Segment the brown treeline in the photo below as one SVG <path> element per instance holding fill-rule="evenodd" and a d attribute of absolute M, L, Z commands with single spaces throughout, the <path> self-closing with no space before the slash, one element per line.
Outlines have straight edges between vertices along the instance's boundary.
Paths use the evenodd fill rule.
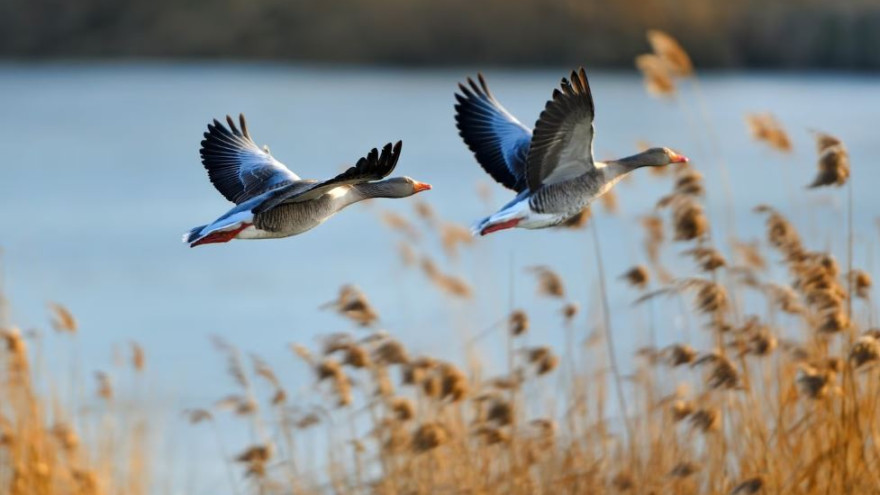
<path fill-rule="evenodd" d="M 701 67 L 743 67 L 880 69 L 880 3 L 875 0 L 739 0 L 381 0 L 5 0 L 0 3 L 0 57 L 18 59 L 41 58 L 195 58 L 254 59 L 401 65 L 452 65 L 456 64 L 545 65 L 580 63 L 603 66 L 631 66 L 633 56 L 647 48 L 643 33 L 650 28 L 664 29 L 679 38 Z"/>

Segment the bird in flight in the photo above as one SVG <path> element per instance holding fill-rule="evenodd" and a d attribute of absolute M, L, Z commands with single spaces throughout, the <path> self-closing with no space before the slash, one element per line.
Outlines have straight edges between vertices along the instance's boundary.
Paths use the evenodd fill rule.
<path fill-rule="evenodd" d="M 227 126 L 216 120 L 207 126 L 200 152 L 202 161 L 212 183 L 223 196 L 236 205 L 212 223 L 195 227 L 185 234 L 183 240 L 192 247 L 212 243 L 224 243 L 234 239 L 256 239 L 279 238 L 300 234 L 319 225 L 347 206 L 369 198 L 402 198 L 431 189 L 430 185 L 405 177 L 385 178 L 394 170 L 400 155 L 402 143 L 386 144 L 380 152 L 375 148 L 344 172 L 327 180 L 302 179 L 273 157 L 265 147 L 261 149 L 250 137 L 244 115 L 240 115 L 238 127 L 232 117 L 226 116 Z"/>
<path fill-rule="evenodd" d="M 481 73 L 477 82 L 468 77 L 467 85 L 459 84 L 460 93 L 456 93 L 455 118 L 460 135 L 483 169 L 496 181 L 517 193 L 516 197 L 494 214 L 479 221 L 471 228 L 474 234 L 484 235 L 500 230 L 512 228 L 538 229 L 558 225 L 578 213 L 588 204 L 609 190 L 615 183 L 637 168 L 687 162 L 687 158 L 667 148 L 652 148 L 630 157 L 604 162 L 594 160 L 592 144 L 594 133 L 594 104 L 585 69 L 571 72 L 570 79 L 563 78 L 559 89 L 555 89 L 533 129 L 527 128 L 503 107 L 490 92 Z"/>

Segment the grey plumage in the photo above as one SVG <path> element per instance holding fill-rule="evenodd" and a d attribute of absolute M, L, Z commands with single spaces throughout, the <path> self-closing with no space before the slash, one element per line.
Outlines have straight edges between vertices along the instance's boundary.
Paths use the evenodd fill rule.
<path fill-rule="evenodd" d="M 313 200 L 297 202 L 284 202 L 273 208 L 254 214 L 254 226 L 267 232 L 283 234 L 287 236 L 303 232 L 318 225 L 341 209 L 356 202 L 370 198 L 389 198 L 402 197 L 409 195 L 405 186 L 407 178 L 397 178 L 386 181 L 370 182 L 338 187 L 344 187 L 348 189 L 344 195 L 334 196 L 325 194 Z"/>
<path fill-rule="evenodd" d="M 565 215 L 565 218 L 561 218 L 560 223 L 568 217 L 578 212 L 589 203 L 593 196 L 601 187 L 605 179 L 603 171 L 595 168 L 568 181 L 555 184 L 546 185 L 541 187 L 529 197 L 530 208 L 539 213 L 555 213 Z"/>
<path fill-rule="evenodd" d="M 253 227 L 271 234 L 278 234 L 278 237 L 284 237 L 304 232 L 318 225 L 343 207 L 327 194 L 317 199 L 311 201 L 292 203 L 285 203 L 253 216 Z"/>

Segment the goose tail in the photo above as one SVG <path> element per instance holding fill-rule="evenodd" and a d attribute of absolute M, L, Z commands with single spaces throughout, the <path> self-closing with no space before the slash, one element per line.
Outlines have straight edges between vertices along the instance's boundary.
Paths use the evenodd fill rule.
<path fill-rule="evenodd" d="M 184 235 L 184 242 L 188 243 L 191 247 L 195 247 L 204 244 L 229 242 L 233 239 L 237 238 L 240 233 L 253 225 L 253 214 L 248 210 L 243 210 L 225 215 L 213 223 L 208 225 L 194 228 Z"/>
<path fill-rule="evenodd" d="M 484 236 L 490 233 L 507 229 L 516 228 L 523 219 L 519 217 L 507 215 L 499 215 L 497 214 L 486 218 L 474 224 L 471 229 L 471 234 L 474 236 Z"/>
<path fill-rule="evenodd" d="M 193 228 L 183 235 L 182 242 L 187 243 L 191 243 L 195 241 L 199 238 L 201 233 L 208 225 L 202 225 Z"/>
<path fill-rule="evenodd" d="M 470 226 L 470 232 L 473 237 L 477 237 L 482 235 L 482 232 L 484 228 L 488 223 L 491 217 L 486 217 L 474 223 Z"/>

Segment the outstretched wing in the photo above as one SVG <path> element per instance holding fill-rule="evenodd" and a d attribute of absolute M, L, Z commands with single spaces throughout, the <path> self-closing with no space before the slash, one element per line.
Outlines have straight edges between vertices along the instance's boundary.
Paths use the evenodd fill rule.
<path fill-rule="evenodd" d="M 332 189 L 340 186 L 378 180 L 388 176 L 395 168 L 399 158 L 403 142 L 399 141 L 392 146 L 391 142 L 384 146 L 381 155 L 375 147 L 364 157 L 360 158 L 356 164 L 334 178 L 321 182 L 316 182 L 305 188 L 296 183 L 283 187 L 271 192 L 266 199 L 252 210 L 254 214 L 262 213 L 282 203 L 308 201 L 319 197 Z"/>
<path fill-rule="evenodd" d="M 481 166 L 492 178 L 506 187 L 519 192 L 526 188 L 525 168 L 532 132 L 522 124 L 499 103 L 490 92 L 482 74 L 478 74 L 479 86 L 472 78 L 467 79 L 468 85 L 459 84 L 460 94 L 456 92 L 455 119 L 460 135 Z"/>
<path fill-rule="evenodd" d="M 230 116 L 226 116 L 228 128 L 215 119 L 204 134 L 200 152 L 202 161 L 211 181 L 219 192 L 230 201 L 239 204 L 253 197 L 275 188 L 292 183 L 301 179 L 283 164 L 275 159 L 266 151 L 259 148 L 249 135 L 244 115 L 239 115 L 240 130 Z"/>
<path fill-rule="evenodd" d="M 594 105 L 585 70 L 582 68 L 571 73 L 571 81 L 563 77 L 560 89 L 554 90 L 552 98 L 548 101 L 535 126 L 526 166 L 526 177 L 529 189 L 533 191 L 545 184 L 551 184 L 563 181 L 588 172 L 595 168 L 592 149 L 593 133 Z"/>

